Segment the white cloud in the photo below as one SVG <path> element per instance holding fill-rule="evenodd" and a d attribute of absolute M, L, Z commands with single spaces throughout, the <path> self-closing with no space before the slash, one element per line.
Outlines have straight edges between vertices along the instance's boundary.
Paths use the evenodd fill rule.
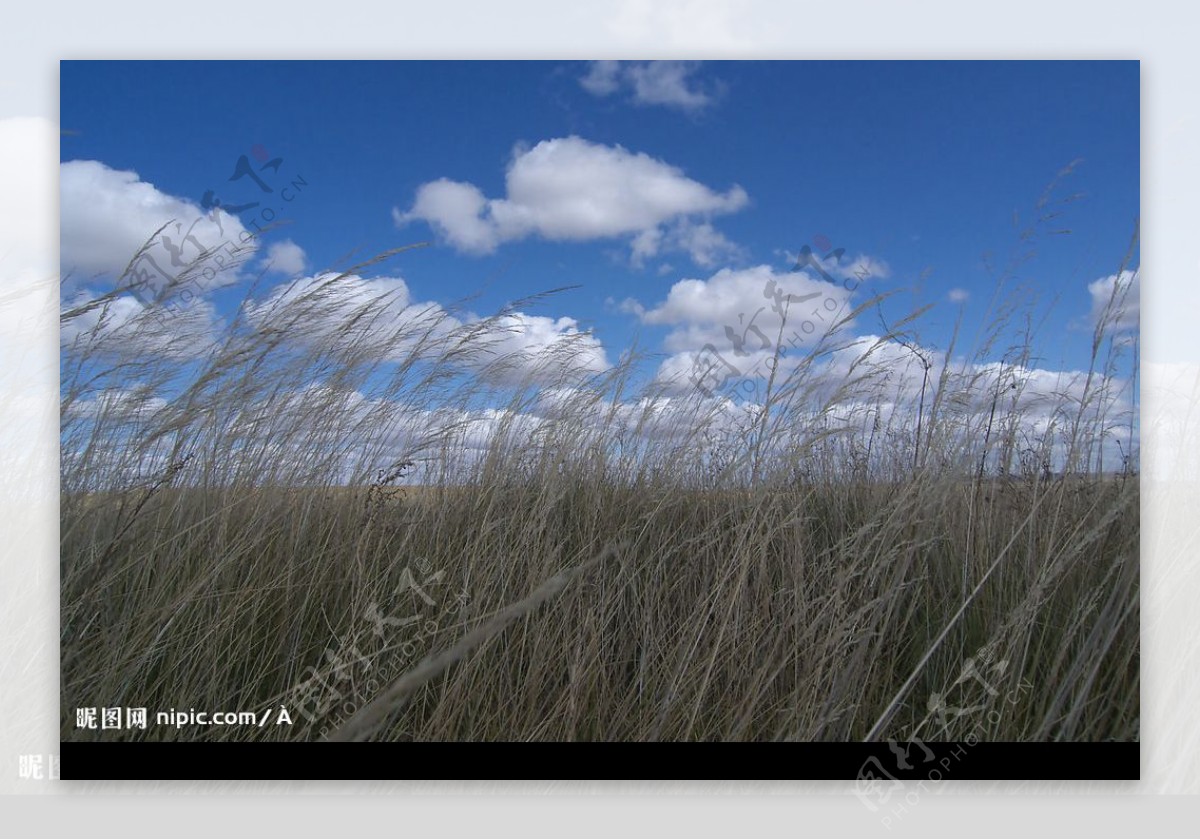
<path fill-rule="evenodd" d="M 740 256 L 743 251 L 707 222 L 696 222 L 684 217 L 668 226 L 649 229 L 635 236 L 631 243 L 631 264 L 640 269 L 648 259 L 652 259 L 665 251 L 685 252 L 698 267 L 710 268 L 723 260 Z M 668 265 L 665 272 L 660 266 L 659 275 L 666 273 L 672 270 Z"/>
<path fill-rule="evenodd" d="M 589 92 L 598 96 L 612 95 L 621 87 L 621 61 L 591 61 L 587 73 L 580 80 L 580 84 Z"/>
<path fill-rule="evenodd" d="M 663 230 L 655 227 L 643 231 L 635 236 L 631 242 L 631 252 L 630 256 L 632 264 L 636 267 L 641 267 L 647 259 L 651 259 L 658 255 L 663 245 Z"/>
<path fill-rule="evenodd" d="M 680 249 L 686 251 L 696 265 L 707 268 L 726 258 L 737 256 L 740 252 L 739 248 L 707 222 L 697 223 L 684 220 L 673 228 L 672 234 Z"/>
<path fill-rule="evenodd" d="M 609 96 L 625 89 L 633 103 L 640 105 L 658 105 L 677 108 L 688 111 L 698 111 L 713 103 L 715 96 L 714 88 L 705 89 L 694 78 L 700 66 L 700 62 L 673 61 L 623 62 L 615 61 L 590 62 L 588 71 L 579 81 L 586 91 L 598 96 Z"/>
<path fill-rule="evenodd" d="M 140 388 L 117 388 L 100 390 L 91 395 L 70 403 L 69 416 L 93 419 L 104 416 L 130 420 L 139 420 L 148 418 L 167 407 L 167 401 L 160 396 L 155 395 L 146 387 Z"/>
<path fill-rule="evenodd" d="M 723 195 L 685 176 L 679 169 L 642 153 L 633 153 L 620 146 L 605 146 L 574 137 L 543 141 L 530 150 L 515 155 L 507 174 L 508 199 L 491 202 L 490 210 L 501 232 L 519 235 L 534 231 L 550 239 L 589 239 L 641 231 L 684 215 L 733 212 L 747 205 L 746 192 L 736 185 Z"/>
<path fill-rule="evenodd" d="M 269 247 L 263 265 L 271 271 L 288 275 L 296 275 L 302 273 L 306 266 L 306 254 L 300 246 L 289 239 L 274 243 Z"/>
<path fill-rule="evenodd" d="M 1140 317 L 1140 270 L 1125 270 L 1118 275 L 1114 274 L 1094 281 L 1088 285 L 1092 305 L 1091 314 L 1091 322 L 1093 326 L 1104 320 L 1110 329 L 1118 331 L 1134 330 L 1138 328 Z"/>
<path fill-rule="evenodd" d="M 680 169 L 643 153 L 634 153 L 620 146 L 604 146 L 573 136 L 542 141 L 531 149 L 516 148 L 506 174 L 506 198 L 488 199 L 475 185 L 442 179 L 424 184 L 418 190 L 410 211 L 392 210 L 397 226 L 424 220 L 457 249 L 473 253 L 490 253 L 504 242 L 535 236 L 557 241 L 580 241 L 629 237 L 634 261 L 642 260 L 669 248 L 686 251 L 696 260 L 711 260 L 734 247 L 707 222 L 709 216 L 741 210 L 749 201 L 744 189 L 735 185 L 722 194 L 684 175 Z"/>
<path fill-rule="evenodd" d="M 617 310 L 623 313 L 636 315 L 640 318 L 644 316 L 645 312 L 645 308 L 638 300 L 631 298 L 626 298 L 617 305 Z"/>
<path fill-rule="evenodd" d="M 847 313 L 851 293 L 844 284 L 832 284 L 816 278 L 805 272 L 778 272 L 765 264 L 741 270 L 722 269 L 707 279 L 686 279 L 675 283 L 659 305 L 641 311 L 640 318 L 645 324 L 674 326 L 665 341 L 665 348 L 673 352 L 697 351 L 707 343 L 731 352 L 771 351 L 763 345 L 775 346 L 783 329 L 783 340 L 794 345 L 811 344 L 826 334 L 832 325 Z M 622 306 L 624 311 L 637 312 L 641 304 L 627 300 Z"/>
<path fill-rule="evenodd" d="M 406 282 L 400 277 L 365 277 L 326 272 L 277 285 L 262 299 L 245 301 L 243 310 L 249 323 L 259 328 L 285 331 L 296 342 L 320 347 L 373 353 L 394 360 L 407 358 L 415 352 L 425 355 L 435 354 L 443 348 L 442 342 L 462 323 L 434 302 L 414 302 Z"/>
<path fill-rule="evenodd" d="M 239 220 L 221 211 L 212 215 L 190 201 L 163 193 L 131 171 L 115 170 L 98 161 L 78 160 L 60 164 L 61 224 L 61 266 L 63 273 L 85 282 L 99 275 L 115 281 L 158 230 L 166 226 L 146 253 L 149 261 L 140 262 L 147 288 L 157 292 L 206 251 L 217 252 L 187 274 L 202 292 L 236 279 L 237 267 L 256 245 Z"/>
<path fill-rule="evenodd" d="M 964 303 L 969 300 L 970 294 L 968 290 L 960 288 L 952 288 L 948 293 L 947 298 L 952 303 Z"/>
<path fill-rule="evenodd" d="M 244 304 L 247 321 L 259 328 L 286 331 L 295 342 L 382 356 L 395 362 L 415 357 L 431 359 L 452 351 L 455 362 L 496 382 L 552 381 L 569 374 L 590 375 L 611 367 L 601 343 L 589 332 L 580 330 L 577 321 L 568 317 L 553 318 L 514 312 L 486 319 L 456 317 L 434 301 L 416 302 L 404 280 L 398 277 L 365 277 L 325 273 L 276 286 L 264 299 Z"/>
<path fill-rule="evenodd" d="M 625 70 L 633 89 L 634 101 L 640 104 L 648 104 L 674 106 L 689 110 L 703 108 L 712 102 L 712 95 L 694 85 L 691 78 L 699 68 L 699 62 L 652 61 L 644 63 L 632 63 Z"/>
<path fill-rule="evenodd" d="M 64 311 L 80 311 L 63 322 L 60 329 L 60 342 L 65 349 L 78 344 L 81 353 L 129 358 L 144 356 L 158 356 L 182 360 L 195 359 L 216 349 L 219 323 L 215 308 L 211 302 L 197 296 L 184 294 L 151 307 L 129 294 L 116 295 L 106 300 L 90 289 L 79 289 L 64 305 Z"/>
<path fill-rule="evenodd" d="M 1077 435 L 1078 454 L 1094 467 L 1119 468 L 1125 455 L 1139 446 L 1136 425 L 1131 436 L 1129 421 L 1137 416 L 1128 378 L 1070 370 L 1052 370 L 991 362 L 948 359 L 934 347 L 905 345 L 877 334 L 840 338 L 833 351 L 814 356 L 802 365 L 788 357 L 781 358 L 781 379 L 776 379 L 776 393 L 788 394 L 775 416 L 787 416 L 786 425 L 804 438 L 822 430 L 842 430 L 867 436 L 876 431 L 911 439 L 921 417 L 927 429 L 938 388 L 937 436 L 951 458 L 957 450 L 970 463 L 979 464 L 981 442 L 992 426 L 988 470 L 996 470 L 1007 456 L 1010 469 L 1040 469 L 1048 462 L 1054 470 L 1063 468 L 1072 435 Z M 761 400 L 770 370 L 770 353 L 739 356 L 722 347 L 683 350 L 662 362 L 657 378 L 671 394 L 730 401 L 751 409 Z M 774 442 L 786 445 L 786 433 Z"/>
<path fill-rule="evenodd" d="M 398 227 L 417 220 L 426 221 L 459 250 L 474 253 L 491 253 L 501 241 L 498 226 L 490 216 L 490 203 L 478 188 L 473 185 L 443 178 L 424 184 L 418 188 L 413 207 L 406 213 L 401 213 L 398 208 L 393 208 L 393 218 Z"/>
<path fill-rule="evenodd" d="M 476 366 L 487 378 L 504 382 L 532 381 L 557 383 L 603 372 L 611 367 L 601 342 L 590 331 L 581 331 L 576 320 L 569 317 L 553 318 L 514 312 L 485 321 L 485 327 L 474 340 Z"/>

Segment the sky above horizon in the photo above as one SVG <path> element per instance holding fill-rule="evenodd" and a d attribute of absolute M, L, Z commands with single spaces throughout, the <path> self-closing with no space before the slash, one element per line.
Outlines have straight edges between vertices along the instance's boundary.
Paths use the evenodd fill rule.
<path fill-rule="evenodd" d="M 1127 62 L 63 62 L 61 66 L 62 271 L 65 297 L 122 273 L 139 246 L 164 225 L 184 223 L 159 259 L 256 231 L 254 258 L 209 295 L 213 316 L 228 319 L 257 272 L 262 296 L 301 278 L 344 269 L 393 248 L 424 241 L 433 243 L 362 271 L 357 283 L 398 289 L 409 303 L 469 301 L 470 311 L 484 313 L 549 290 L 566 288 L 521 308 L 526 347 L 536 350 L 561 335 L 591 334 L 581 351 L 598 371 L 615 362 L 634 342 L 651 353 L 646 374 L 681 376 L 708 346 L 748 369 L 761 337 L 782 335 L 777 306 L 788 301 L 788 333 L 859 304 L 880 292 L 894 295 L 847 326 L 848 335 L 876 336 L 919 306 L 932 305 L 913 333 L 920 345 L 944 353 L 961 318 L 956 355 L 972 354 L 1003 297 L 1017 291 L 1035 301 L 1034 366 L 1052 371 L 1086 370 L 1096 309 L 1108 298 L 1136 228 L 1139 211 L 1139 64 Z M 1135 284 L 1122 326 L 1137 329 L 1137 248 L 1124 276 Z"/>

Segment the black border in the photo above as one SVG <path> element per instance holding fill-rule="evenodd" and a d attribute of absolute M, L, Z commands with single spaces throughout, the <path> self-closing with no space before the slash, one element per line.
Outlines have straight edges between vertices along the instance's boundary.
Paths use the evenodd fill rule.
<path fill-rule="evenodd" d="M 398 742 L 323 743 L 313 742 L 114 742 L 61 742 L 61 780 L 376 780 L 367 775 L 383 761 L 389 766 L 418 769 L 435 774 L 475 769 L 537 769 L 558 771 L 607 767 L 596 762 L 622 762 L 619 766 L 673 778 L 705 770 L 726 774 L 732 770 L 785 770 L 790 778 L 810 780 L 856 780 L 871 791 L 887 790 L 908 779 L 935 783 L 951 780 L 1140 780 L 1140 742 L 932 742 L 898 746 L 883 742 L 718 743 Z"/>

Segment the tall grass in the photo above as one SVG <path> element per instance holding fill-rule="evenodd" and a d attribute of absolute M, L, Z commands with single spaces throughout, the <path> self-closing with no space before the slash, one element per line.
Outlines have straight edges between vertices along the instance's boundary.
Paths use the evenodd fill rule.
<path fill-rule="evenodd" d="M 1031 313 L 1001 305 L 974 354 L 923 348 L 917 312 L 862 344 L 835 328 L 800 352 L 778 350 L 756 401 L 710 397 L 682 382 L 646 381 L 636 353 L 603 371 L 581 363 L 584 336 L 571 336 L 532 357 L 505 348 L 531 298 L 484 319 L 457 308 L 398 306 L 395 291 L 347 295 L 360 267 L 267 295 L 252 287 L 236 317 L 189 335 L 205 311 L 172 309 L 170 292 L 135 308 L 117 291 L 65 310 L 62 370 L 62 736 L 67 739 L 749 739 L 1134 739 L 1138 737 L 1138 486 L 1135 458 L 1113 469 L 1112 440 L 1133 454 L 1132 382 L 1118 376 L 1130 347 L 1114 328 L 1128 291 L 1119 285 L 1096 326 L 1090 369 L 1058 390 L 1038 380 Z M 255 711 L 284 705 L 295 722 L 282 726 L 155 726 L 156 710 Z M 114 732 L 76 728 L 75 707 L 147 707 L 149 728 Z M 881 311 L 875 298 L 842 315 L 841 326 Z"/>

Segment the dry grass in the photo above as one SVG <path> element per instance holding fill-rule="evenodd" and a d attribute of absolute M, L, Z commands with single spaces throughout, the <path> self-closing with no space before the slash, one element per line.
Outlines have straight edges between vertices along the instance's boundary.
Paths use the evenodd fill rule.
<path fill-rule="evenodd" d="M 1104 437 L 1126 419 L 1106 413 L 1117 345 L 1099 331 L 1088 391 L 1063 399 L 1038 454 L 1071 465 L 1066 479 L 1021 467 L 1022 406 L 1015 400 L 968 414 L 949 410 L 957 396 L 991 394 L 976 367 L 922 388 L 920 426 L 896 412 L 886 425 L 830 425 L 840 406 L 879 404 L 881 380 L 869 376 L 825 389 L 819 366 L 832 344 L 818 344 L 766 398 L 770 408 L 739 427 L 719 403 L 633 386 L 633 360 L 595 377 L 559 368 L 554 384 L 575 396 L 551 412 L 537 402 L 546 382 L 512 378 L 520 363 L 488 354 L 486 325 L 369 322 L 376 300 L 338 313 L 338 341 L 306 345 L 288 328 L 327 314 L 336 283 L 289 303 L 268 325 L 237 321 L 206 354 L 175 359 L 135 351 L 136 321 L 114 335 L 99 329 L 63 350 L 62 570 L 63 738 L 118 737 L 74 727 L 78 706 L 147 707 L 152 726 L 119 737 L 198 739 L 706 740 L 907 738 L 1134 739 L 1138 737 L 1138 480 L 1131 468 L 1116 476 L 1099 466 Z M 155 710 L 257 711 L 286 704 L 293 726 L 154 727 Z M 997 715 L 931 716 L 931 697 L 962 710 L 1007 695 Z M 463 417 L 500 404 L 483 439 Z M 504 422 L 537 411 L 538 430 Z M 987 678 L 961 680 L 970 660 Z M 330 686 L 313 694 L 313 676 Z"/>

